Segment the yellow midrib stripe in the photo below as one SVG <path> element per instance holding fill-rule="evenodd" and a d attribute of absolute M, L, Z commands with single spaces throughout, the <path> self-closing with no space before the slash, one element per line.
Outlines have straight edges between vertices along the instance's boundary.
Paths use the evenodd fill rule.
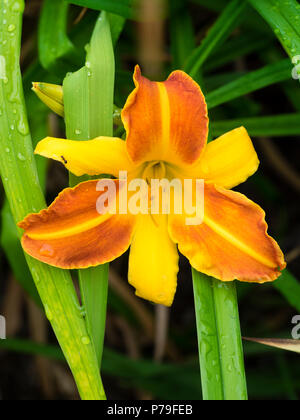
<path fill-rule="evenodd" d="M 160 146 L 163 150 L 163 154 L 167 159 L 167 154 L 170 149 L 170 125 L 171 117 L 170 108 L 170 104 L 167 90 L 164 84 L 165 83 L 159 82 L 158 85 L 160 97 L 161 107 L 162 134 L 162 142 Z"/>
<path fill-rule="evenodd" d="M 109 212 L 104 215 L 100 215 L 96 218 L 85 222 L 70 228 L 65 229 L 49 233 L 33 233 L 33 234 L 26 232 L 27 236 L 35 240 L 53 240 L 68 237 L 74 236 L 81 233 L 89 230 L 103 223 L 109 219 L 112 216 Z"/>
<path fill-rule="evenodd" d="M 267 266 L 268 267 L 272 268 L 277 267 L 270 260 L 261 255 L 251 248 L 246 244 L 242 242 L 216 223 L 210 219 L 206 217 L 204 219 L 204 223 L 212 229 L 213 231 L 221 236 L 233 245 L 237 247 L 239 249 L 259 262 Z"/>

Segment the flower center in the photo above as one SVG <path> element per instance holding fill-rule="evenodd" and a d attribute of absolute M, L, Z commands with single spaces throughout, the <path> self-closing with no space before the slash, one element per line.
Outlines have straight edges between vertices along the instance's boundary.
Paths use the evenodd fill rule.
<path fill-rule="evenodd" d="M 160 161 L 151 161 L 153 162 L 149 162 L 145 169 L 143 173 L 143 177 L 147 182 L 149 184 L 151 183 L 151 179 L 163 179 L 166 175 L 166 167 L 164 162 Z"/>

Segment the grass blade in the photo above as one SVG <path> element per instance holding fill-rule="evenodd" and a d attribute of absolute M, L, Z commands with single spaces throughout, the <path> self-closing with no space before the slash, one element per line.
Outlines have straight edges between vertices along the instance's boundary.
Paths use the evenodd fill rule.
<path fill-rule="evenodd" d="M 15 277 L 18 282 L 33 300 L 41 307 L 41 302 L 30 272 L 26 263 L 22 249 L 20 245 L 19 236 L 7 201 L 6 200 L 1 212 L 1 245 Z"/>
<path fill-rule="evenodd" d="M 219 353 L 219 347 L 217 331 L 217 322 L 214 310 L 214 300 L 213 291 L 210 280 L 203 278 L 201 274 L 193 270 L 193 279 L 195 303 L 195 309 L 197 326 L 198 338 L 199 359 L 201 372 L 202 391 L 204 400 L 224 400 L 224 391 L 222 383 L 222 370 L 221 361 Z"/>
<path fill-rule="evenodd" d="M 87 140 L 101 136 L 113 136 L 113 113 L 114 79 L 115 68 L 113 47 L 109 20 L 113 22 L 113 16 L 108 17 L 107 13 L 103 12 L 97 22 L 88 51 L 86 66 L 79 71 L 67 77 L 64 82 L 64 95 L 65 117 L 68 138 L 76 140 Z M 82 298 L 85 308 L 87 325 L 93 340 L 99 364 L 101 363 L 105 328 L 108 285 L 108 265 L 78 271 Z M 80 180 L 72 175 L 71 180 L 72 185 L 77 184 Z M 119 20 L 118 15 L 114 18 Z"/>
<path fill-rule="evenodd" d="M 19 0 L 17 9 L 15 0 L 9 0 L 0 4 L 0 46 L 1 63 L 0 100 L 2 108 L 2 114 L 0 120 L 0 150 L 0 171 L 5 191 L 14 219 L 15 223 L 23 219 L 27 214 L 38 211 L 45 207 L 45 201 L 39 184 L 28 125 L 25 108 L 19 64 L 22 18 L 24 7 L 24 2 Z M 72 280 L 68 272 L 48 266 L 26 255 L 28 264 L 45 309 L 46 314 L 51 324 L 75 378 L 82 399 L 104 399 L 105 397 L 101 380 L 99 375 L 96 356 L 92 344 L 88 340 L 88 335 L 85 323 L 78 310 L 78 302 Z"/>
<path fill-rule="evenodd" d="M 247 400 L 247 388 L 244 367 L 242 343 L 240 329 L 236 290 L 234 282 L 228 283 L 222 283 L 217 280 L 200 273 L 193 269 L 193 278 L 199 349 L 200 364 L 202 379 L 203 398 L 206 400 Z"/>
<path fill-rule="evenodd" d="M 113 0 L 115 1 L 107 0 L 66 0 L 70 3 L 80 6 L 101 11 L 102 10 L 116 14 L 117 14 L 126 18 L 135 19 L 137 15 L 137 10 L 134 6 L 134 0 Z"/>
<path fill-rule="evenodd" d="M 288 270 L 284 270 L 281 275 L 279 279 L 274 282 L 273 285 L 286 299 L 290 304 L 293 307 L 300 313 L 300 283 Z"/>
<path fill-rule="evenodd" d="M 290 60 L 286 59 L 277 63 L 266 66 L 263 68 L 249 73 L 228 84 L 217 89 L 207 95 L 206 97 L 208 108 L 213 108 L 227 102 L 276 83 L 282 82 L 291 78 L 291 65 Z"/>
<path fill-rule="evenodd" d="M 172 0 L 170 7 L 171 7 L 170 30 L 171 39 L 172 57 L 173 61 L 172 66 L 174 70 L 184 68 L 186 61 L 196 46 L 195 43 L 195 37 L 192 20 L 187 6 L 187 1 L 176 0 Z"/>
<path fill-rule="evenodd" d="M 194 78 L 196 77 L 198 72 L 201 68 L 208 57 L 216 48 L 222 44 L 242 18 L 247 6 L 247 1 L 241 0 L 231 0 L 227 7 L 226 7 L 210 30 L 200 46 L 193 51 L 185 66 L 185 71 L 189 73 Z"/>
<path fill-rule="evenodd" d="M 240 34 L 231 39 L 223 45 L 221 49 L 217 49 L 217 50 L 208 60 L 204 65 L 204 72 L 210 72 L 215 70 L 235 60 L 240 57 L 245 56 L 254 52 L 258 51 L 263 50 L 269 46 L 272 41 L 272 37 L 265 36 L 263 37 L 259 34 L 248 32 L 250 33 Z"/>
<path fill-rule="evenodd" d="M 67 35 L 67 21 L 69 5 L 65 1 L 57 0 L 45 0 L 43 4 L 39 25 L 38 38 L 38 48 L 40 61 L 43 67 L 49 71 L 61 76 L 65 75 L 68 71 L 73 70 L 82 64 L 81 57 L 79 53 L 70 40 Z"/>
<path fill-rule="evenodd" d="M 269 136 L 273 137 L 300 136 L 300 114 L 294 113 L 296 114 L 289 114 L 270 116 L 246 118 L 222 121 L 216 121 L 212 122 L 210 127 L 213 137 L 216 137 L 221 135 L 228 131 L 241 126 L 245 126 L 250 135 L 260 137 Z"/>
<path fill-rule="evenodd" d="M 289 56 L 292 58 L 295 56 L 300 54 L 300 22 L 299 17 L 300 7 L 299 3 L 295 0 L 284 1 L 280 0 L 250 0 L 250 4 L 256 9 L 271 27 Z"/>

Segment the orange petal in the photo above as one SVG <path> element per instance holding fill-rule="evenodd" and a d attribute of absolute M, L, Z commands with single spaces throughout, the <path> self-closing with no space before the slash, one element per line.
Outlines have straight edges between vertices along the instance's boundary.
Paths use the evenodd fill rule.
<path fill-rule="evenodd" d="M 241 194 L 210 184 L 205 184 L 204 205 L 204 220 L 202 224 L 197 226 L 186 226 L 184 215 L 171 215 L 169 221 L 169 228 L 172 239 L 179 244 L 179 250 L 189 259 L 192 266 L 199 271 L 224 281 L 230 281 L 236 279 L 242 281 L 263 283 L 274 280 L 280 276 L 280 271 L 286 267 L 283 255 L 278 245 L 267 233 L 267 225 L 265 221 L 265 214 L 261 208 Z"/>
<path fill-rule="evenodd" d="M 30 214 L 18 226 L 26 231 L 22 239 L 22 246 L 27 253 L 37 259 L 50 265 L 66 269 L 84 268 L 101 264 L 111 261 L 123 254 L 129 248 L 134 228 L 134 217 L 129 214 L 125 215 L 99 214 L 96 208 L 97 201 L 104 192 L 97 191 L 98 180 L 94 180 L 82 183 L 75 187 L 66 189 L 62 192 L 48 209 L 42 211 L 38 214 Z M 116 193 L 119 189 L 119 181 L 112 181 L 116 187 Z M 105 179 L 99 182 L 106 182 Z"/>
<path fill-rule="evenodd" d="M 199 86 L 185 73 L 181 71 L 174 71 L 164 83 L 152 82 L 142 76 L 139 66 L 136 66 L 134 75 L 135 89 L 130 95 L 122 112 L 122 118 L 127 134 L 127 147 L 129 155 L 136 164 L 147 161 L 163 160 L 180 166 L 194 163 L 199 157 L 207 141 L 208 123 L 207 108 L 203 94 Z"/>

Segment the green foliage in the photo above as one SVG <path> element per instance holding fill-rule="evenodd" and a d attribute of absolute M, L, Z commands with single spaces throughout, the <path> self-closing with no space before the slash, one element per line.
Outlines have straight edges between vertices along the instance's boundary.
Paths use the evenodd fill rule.
<path fill-rule="evenodd" d="M 244 0 L 231 0 L 227 7 L 226 7 L 208 33 L 199 47 L 194 50 L 187 62 L 185 66 L 185 71 L 189 73 L 191 77 L 195 77 L 209 55 L 219 46 L 224 42 L 238 23 L 243 15 L 247 6 L 247 2 Z"/>
<path fill-rule="evenodd" d="M 67 137 L 82 140 L 102 135 L 112 135 L 113 95 L 117 104 L 121 107 L 132 88 L 132 67 L 139 61 L 136 23 L 130 21 L 125 25 L 127 19 L 140 21 L 138 2 L 133 0 L 44 0 L 38 28 L 38 55 L 29 57 L 30 64 L 23 79 L 29 122 L 28 127 L 19 66 L 21 10 L 12 10 L 16 1 L 8 0 L 12 7 L 5 17 L 9 22 L 5 26 L 2 1 L 0 8 L 0 55 L 5 57 L 5 73 L 0 76 L 0 169 L 5 195 L 1 193 L 1 247 L 14 276 L 35 302 L 44 306 L 61 348 L 16 339 L 0 341 L 0 347 L 9 351 L 45 356 L 54 360 L 67 360 L 78 385 L 82 398 L 102 399 L 104 395 L 98 368 L 102 355 L 106 310 L 108 266 L 79 272 L 81 298 L 85 308 L 80 307 L 70 274 L 41 264 L 23 255 L 19 240 L 21 232 L 16 229 L 16 223 L 29 213 L 45 207 L 46 159 L 33 157 L 32 146 L 48 134 L 48 110 L 30 94 L 31 81 L 60 82 L 70 72 L 64 83 Z M 169 14 L 164 27 L 170 31 L 165 48 L 164 75 L 171 69 L 184 69 L 201 82 L 206 95 L 211 117 L 211 139 L 243 124 L 253 137 L 278 137 L 280 151 L 294 146 L 300 133 L 300 95 L 298 82 L 291 78 L 292 64 L 290 59 L 300 54 L 300 6 L 296 0 L 283 1 L 279 0 L 169 0 Z M 147 348 L 138 361 L 108 348 L 104 349 L 101 371 L 125 389 L 137 388 L 151 393 L 155 399 L 199 399 L 202 391 L 204 397 L 245 399 L 247 395 L 243 365 L 237 306 L 234 287 L 224 290 L 213 280 L 194 272 L 195 301 L 202 376 L 202 387 L 200 382 L 196 357 L 196 328 L 192 322 L 178 331 L 171 321 L 171 334 L 184 362 L 157 364 L 150 359 Z M 271 286 L 239 285 L 243 334 L 251 336 L 276 336 L 290 339 L 290 314 L 300 310 L 300 284 L 295 273 L 285 270 L 280 278 Z M 300 375 L 298 359 L 254 343 L 244 343 L 249 397 L 261 399 L 295 398 L 300 391 Z M 294 222 L 290 220 L 280 183 L 262 170 L 248 183 L 257 195 L 261 195 L 267 206 L 275 209 L 274 229 L 284 244 Z M 140 322 L 128 302 L 110 290 L 109 308 L 118 317 L 122 317 L 140 334 Z M 79 23 L 73 24 L 81 9 L 73 5 L 90 8 Z M 233 354 L 222 350 L 222 345 L 234 351 L 235 370 L 226 372 L 232 363 Z M 7 29 L 10 24 L 16 27 L 12 37 Z M 116 57 L 116 90 L 113 89 Z M 281 313 L 284 323 L 276 326 Z M 105 11 L 100 22 L 97 11 Z M 71 177 L 72 184 L 81 181 Z M 266 314 L 273 314 L 271 319 L 265 319 Z M 89 44 L 87 59 L 85 48 Z"/>
<path fill-rule="evenodd" d="M 113 0 L 115 1 L 107 0 L 66 0 L 70 3 L 81 6 L 86 7 L 97 10 L 104 10 L 112 13 L 117 14 L 126 18 L 135 18 L 137 14 L 137 10 L 134 6 L 134 0 Z"/>
<path fill-rule="evenodd" d="M 42 65 L 45 69 L 59 75 L 63 75 L 81 64 L 81 57 L 78 51 L 67 35 L 67 22 L 69 6 L 65 1 L 57 0 L 46 0 L 43 5 L 40 19 L 39 28 L 38 46 L 39 48 L 39 58 Z"/>
<path fill-rule="evenodd" d="M 269 24 L 278 38 L 284 48 L 291 58 L 300 54 L 300 21 L 299 17 L 300 11 L 300 5 L 297 0 L 281 1 L 283 0 L 250 0 L 250 2 Z"/>

